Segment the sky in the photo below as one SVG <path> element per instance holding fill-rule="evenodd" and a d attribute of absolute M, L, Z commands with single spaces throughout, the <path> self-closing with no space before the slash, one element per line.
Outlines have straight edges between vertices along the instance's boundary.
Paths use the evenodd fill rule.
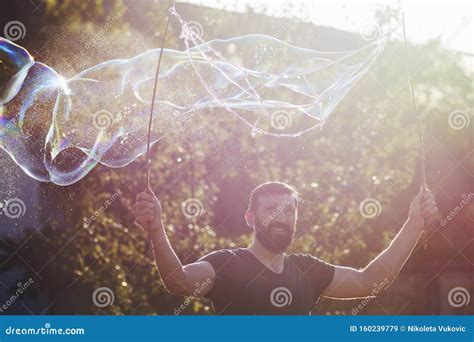
<path fill-rule="evenodd" d="M 305 0 L 293 0 L 289 1 L 277 0 L 188 0 L 186 2 L 234 11 L 245 12 L 247 6 L 252 8 L 255 12 L 280 17 L 291 17 L 324 26 L 328 26 L 352 32 L 360 32 L 364 27 L 375 21 L 374 10 L 390 6 L 394 8 L 401 7 L 405 14 L 407 39 L 413 42 L 422 43 L 435 38 L 441 38 L 442 46 L 448 49 L 469 54 L 474 54 L 473 45 L 473 21 L 474 1 L 463 0 L 445 1 L 412 0 L 408 1 L 392 0 L 365 1 L 359 0 L 344 1 L 332 0 L 315 1 Z"/>

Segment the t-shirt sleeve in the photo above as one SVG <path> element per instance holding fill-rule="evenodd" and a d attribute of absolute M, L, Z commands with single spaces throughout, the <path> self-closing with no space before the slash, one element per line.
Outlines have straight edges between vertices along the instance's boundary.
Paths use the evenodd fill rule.
<path fill-rule="evenodd" d="M 331 282 L 334 276 L 336 266 L 326 262 L 318 258 L 308 254 L 297 254 L 301 267 L 302 273 L 307 277 L 311 287 L 314 291 L 314 297 L 316 301 Z"/>
<path fill-rule="evenodd" d="M 205 261 L 211 264 L 216 274 L 213 286 L 211 289 L 204 297 L 209 299 L 213 301 L 218 300 L 220 296 L 224 294 L 226 289 L 224 285 L 228 276 L 228 272 L 230 261 L 233 255 L 232 251 L 226 250 L 220 250 L 209 253 L 197 261 Z"/>

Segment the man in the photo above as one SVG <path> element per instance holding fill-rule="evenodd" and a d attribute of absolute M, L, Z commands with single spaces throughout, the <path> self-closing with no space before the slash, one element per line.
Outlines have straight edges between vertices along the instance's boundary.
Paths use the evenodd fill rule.
<path fill-rule="evenodd" d="M 393 281 L 412 252 L 421 234 L 425 221 L 429 220 L 437 211 L 433 195 L 427 190 L 421 189 L 411 204 L 408 217 L 400 231 L 388 247 L 363 269 L 359 270 L 353 268 L 333 265 L 307 254 L 286 254 L 286 249 L 290 246 L 294 236 L 296 226 L 298 209 L 298 198 L 296 190 L 286 184 L 277 182 L 269 182 L 260 185 L 252 191 L 245 217 L 247 224 L 254 229 L 254 238 L 250 246 L 246 248 L 228 249 L 215 251 L 190 264 L 183 266 L 173 250 L 167 238 L 162 220 L 162 209 L 159 201 L 151 191 L 138 194 L 133 210 L 136 217 L 136 222 L 149 232 L 153 247 L 157 268 L 167 290 L 172 293 L 185 296 L 196 296 L 201 295 L 211 300 L 215 309 L 218 314 L 273 315 L 277 314 L 308 315 L 320 296 L 335 298 L 358 298 L 371 296 L 376 285 L 380 291 L 379 284 L 385 284 L 384 289 Z"/>

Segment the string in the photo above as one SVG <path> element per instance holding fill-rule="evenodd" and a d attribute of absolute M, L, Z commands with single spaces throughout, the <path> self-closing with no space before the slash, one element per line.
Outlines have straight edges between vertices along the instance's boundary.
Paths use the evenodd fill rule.
<path fill-rule="evenodd" d="M 406 69 L 409 87 L 411 95 L 413 107 L 415 112 L 417 124 L 417 128 L 419 141 L 420 157 L 422 183 L 424 190 L 427 190 L 426 173 L 425 154 L 424 139 L 421 127 L 421 118 L 418 111 L 413 87 L 411 79 L 409 67 L 408 62 L 408 52 L 406 35 L 405 18 L 404 13 L 402 13 L 403 34 L 404 42 L 405 59 Z M 422 233 L 422 238 L 423 248 L 427 250 L 427 239 L 425 226 Z"/>
<path fill-rule="evenodd" d="M 153 91 L 151 104 L 150 109 L 148 128 L 147 137 L 146 162 L 146 179 L 147 189 L 150 189 L 150 171 L 149 167 L 150 163 L 150 156 L 151 134 L 151 130 L 153 118 L 155 100 L 156 96 L 157 89 L 158 79 L 161 63 L 163 53 L 164 45 L 166 38 L 168 32 L 171 12 L 169 12 L 167 18 L 167 22 L 163 37 L 162 36 L 160 52 L 155 75 Z"/>
<path fill-rule="evenodd" d="M 161 42 L 160 52 L 156 69 L 152 98 L 150 109 L 147 136 L 146 162 L 146 187 L 145 191 L 148 192 L 151 190 L 150 183 L 150 156 L 151 134 L 151 130 L 153 118 L 154 108 L 157 90 L 158 81 L 165 41 L 166 39 L 169 27 L 171 12 L 169 11 L 168 13 L 166 26 Z M 145 256 L 149 254 L 150 245 L 152 244 L 151 235 L 149 229 L 147 229 L 148 233 L 148 241 L 145 252 Z"/>

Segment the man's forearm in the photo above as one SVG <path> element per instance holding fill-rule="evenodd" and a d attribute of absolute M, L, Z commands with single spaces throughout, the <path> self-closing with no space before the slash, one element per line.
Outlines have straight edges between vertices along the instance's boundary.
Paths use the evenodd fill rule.
<path fill-rule="evenodd" d="M 168 239 L 162 222 L 154 222 L 150 228 L 150 237 L 157 269 L 164 284 L 168 291 L 175 293 L 180 293 L 186 288 L 185 281 L 185 275 L 183 266 L 173 249 Z"/>
<path fill-rule="evenodd" d="M 380 281 L 387 278 L 393 281 L 398 274 L 415 247 L 423 228 L 420 224 L 408 218 L 399 232 L 390 244 L 390 246 L 381 253 L 363 269 L 364 276 L 370 284 Z"/>

